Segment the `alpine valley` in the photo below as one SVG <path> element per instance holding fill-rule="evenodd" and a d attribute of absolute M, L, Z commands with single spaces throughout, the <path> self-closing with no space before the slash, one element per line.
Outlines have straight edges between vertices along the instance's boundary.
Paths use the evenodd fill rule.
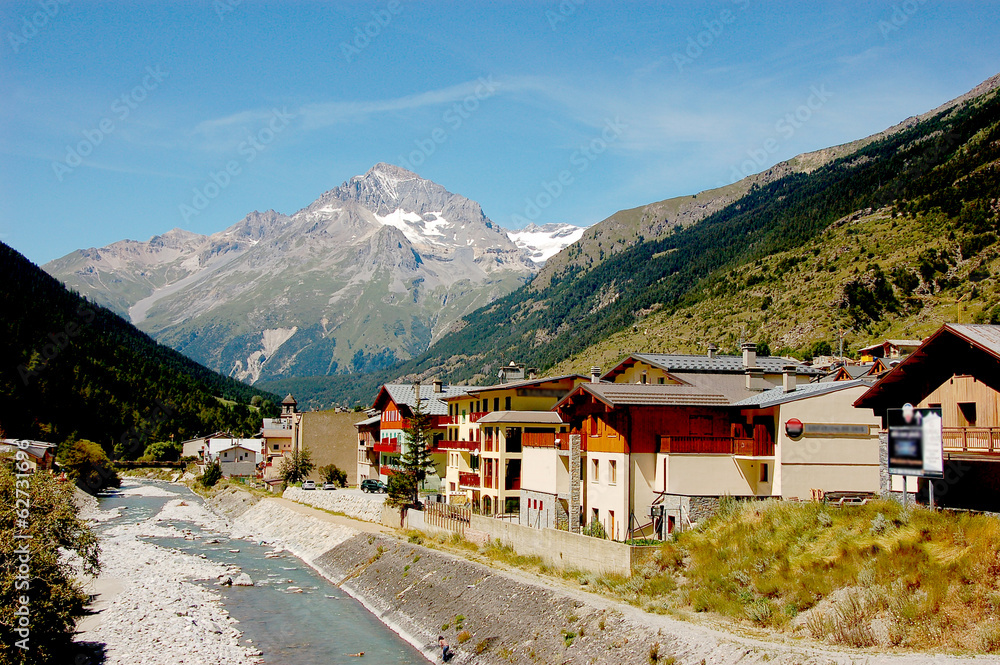
<path fill-rule="evenodd" d="M 583 228 L 565 224 L 536 225 L 510 235 L 484 215 L 479 204 L 396 166 L 381 163 L 324 194 L 307 207 L 288 217 L 274 211 L 254 212 L 226 230 L 207 236 L 175 229 L 144 242 L 123 240 L 102 248 L 78 250 L 42 267 L 83 295 L 124 315 L 142 330 L 204 365 L 249 383 L 275 378 L 369 372 L 390 367 L 422 353 L 464 316 L 525 284 L 548 258 L 581 236 Z"/>

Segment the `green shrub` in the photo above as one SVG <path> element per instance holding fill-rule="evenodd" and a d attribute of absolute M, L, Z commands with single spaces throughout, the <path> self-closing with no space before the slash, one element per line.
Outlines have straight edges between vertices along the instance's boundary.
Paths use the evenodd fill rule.
<path fill-rule="evenodd" d="M 204 487 L 212 487 L 216 485 L 223 475 L 220 462 L 215 460 L 210 463 L 206 464 L 199 481 Z"/>
<path fill-rule="evenodd" d="M 0 653 L 0 663 L 26 665 L 72 662 L 73 637 L 77 619 L 84 616 L 88 597 L 80 585 L 76 573 L 65 557 L 60 555 L 60 548 L 82 557 L 84 573 L 98 575 L 100 548 L 96 537 L 85 522 L 81 520 L 72 499 L 73 485 L 59 482 L 49 474 L 37 473 L 26 479 L 18 479 L 10 469 L 0 465 L 0 559 L 4 562 L 5 574 L 0 575 L 0 640 L 5 646 Z M 15 648 L 16 643 L 26 637 L 16 632 L 18 620 L 14 613 L 19 609 L 21 596 L 27 596 L 30 626 L 26 650 Z M 30 572 L 27 589 L 19 588 L 15 565 L 22 554 L 17 550 L 27 546 Z M 17 499 L 27 500 L 28 508 L 18 506 Z M 31 537 L 17 540 L 18 534 Z"/>

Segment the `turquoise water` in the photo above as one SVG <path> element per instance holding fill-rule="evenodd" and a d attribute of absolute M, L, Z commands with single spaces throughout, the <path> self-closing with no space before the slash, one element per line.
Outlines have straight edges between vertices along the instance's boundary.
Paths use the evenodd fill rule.
<path fill-rule="evenodd" d="M 254 580 L 256 587 L 215 587 L 214 580 L 201 583 L 220 591 L 223 604 L 232 617 L 239 621 L 237 628 L 244 633 L 243 637 L 262 651 L 264 663 L 276 665 L 303 665 L 349 663 L 356 665 L 415 665 L 427 662 L 419 652 L 380 622 L 360 604 L 296 558 L 286 553 L 280 558 L 265 558 L 264 554 L 273 548 L 244 540 L 230 539 L 224 535 L 204 532 L 195 524 L 181 521 L 167 521 L 159 524 L 188 530 L 203 537 L 194 541 L 181 538 L 148 538 L 149 542 L 195 555 L 204 554 L 211 561 L 237 566 Z M 125 507 L 120 518 L 106 522 L 99 528 L 108 528 L 123 521 L 138 522 L 155 515 L 167 501 L 176 498 L 202 503 L 202 499 L 186 488 L 157 482 L 158 487 L 177 493 L 178 497 L 109 496 L 99 499 L 103 510 Z M 301 594 L 286 591 L 291 586 L 302 588 Z M 363 659 L 347 655 L 364 651 Z M 209 544 L 204 541 L 219 538 L 221 543 Z"/>

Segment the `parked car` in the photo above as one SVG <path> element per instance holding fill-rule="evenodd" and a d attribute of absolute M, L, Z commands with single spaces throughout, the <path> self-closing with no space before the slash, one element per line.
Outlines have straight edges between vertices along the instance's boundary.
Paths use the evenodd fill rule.
<path fill-rule="evenodd" d="M 363 492 L 374 493 L 384 493 L 388 490 L 386 486 L 382 481 L 375 479 L 366 479 L 361 482 L 361 489 Z"/>
<path fill-rule="evenodd" d="M 335 483 L 329 482 L 325 482 L 322 487 L 323 490 L 333 490 L 337 489 L 337 487 Z"/>
<path fill-rule="evenodd" d="M 316 486 L 315 481 L 310 480 L 306 480 L 302 482 L 301 488 L 304 490 L 315 490 Z"/>

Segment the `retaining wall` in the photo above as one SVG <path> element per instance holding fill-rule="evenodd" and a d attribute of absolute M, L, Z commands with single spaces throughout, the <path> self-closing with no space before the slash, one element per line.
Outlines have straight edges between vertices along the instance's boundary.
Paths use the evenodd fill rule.
<path fill-rule="evenodd" d="M 348 492 L 323 490 L 303 490 L 298 487 L 288 487 L 282 495 L 283 498 L 326 510 L 342 513 L 356 519 L 376 523 L 382 523 L 382 509 L 384 504 L 382 499 Z M 399 526 L 398 522 L 390 526 Z"/>

